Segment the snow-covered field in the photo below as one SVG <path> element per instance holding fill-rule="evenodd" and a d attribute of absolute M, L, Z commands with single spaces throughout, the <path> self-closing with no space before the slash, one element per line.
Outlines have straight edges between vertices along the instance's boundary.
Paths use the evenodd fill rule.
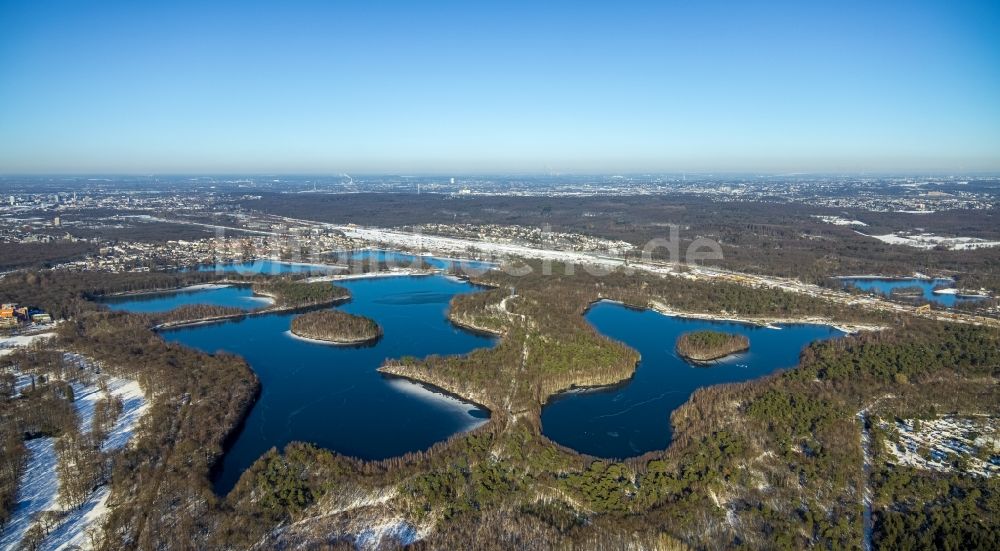
<path fill-rule="evenodd" d="M 63 550 L 80 549 L 88 549 L 92 547 L 91 536 L 92 531 L 98 531 L 105 515 L 107 514 L 107 500 L 110 494 L 108 486 L 102 486 L 96 490 L 80 508 L 71 512 L 59 525 L 50 532 L 43 544 L 45 549 Z"/>
<path fill-rule="evenodd" d="M 17 549 L 19 543 L 33 523 L 35 515 L 43 511 L 58 509 L 58 480 L 55 475 L 57 462 L 57 456 L 55 448 L 55 438 L 36 438 L 25 442 L 28 451 L 27 460 L 20 482 L 12 514 L 0 537 L 0 549 L 9 550 Z"/>
<path fill-rule="evenodd" d="M 54 332 L 45 332 L 29 335 L 20 335 L 0 337 L 0 356 L 8 354 L 16 348 L 25 347 L 38 340 L 53 336 Z"/>
<path fill-rule="evenodd" d="M 903 232 L 897 232 L 881 235 L 873 235 L 861 234 L 892 245 L 902 245 L 924 249 L 931 249 L 941 246 L 950 250 L 967 250 L 996 247 L 1000 246 L 1000 241 L 990 241 L 978 238 L 968 237 L 944 237 L 926 233 L 910 234 Z"/>
<path fill-rule="evenodd" d="M 356 535 L 354 544 L 357 548 L 366 550 L 382 548 L 383 544 L 393 543 L 392 547 L 399 545 L 409 545 L 419 540 L 424 536 L 416 527 L 400 518 L 386 520 L 369 526 Z"/>
<path fill-rule="evenodd" d="M 46 511 L 55 511 L 60 517 L 53 525 L 43 543 L 43 549 L 66 549 L 89 548 L 91 544 L 88 529 L 99 527 L 106 512 L 109 489 L 105 486 L 98 488 L 79 508 L 64 510 L 59 503 L 59 480 L 56 474 L 57 454 L 55 448 L 55 438 L 36 438 L 25 443 L 28 448 L 27 463 L 20 482 L 17 496 L 10 521 L 0 536 L 0 549 L 17 549 L 22 538 L 40 514 Z M 108 391 L 113 396 L 121 399 L 124 405 L 122 413 L 102 444 L 102 451 L 109 452 L 122 448 L 129 442 L 140 418 L 149 406 L 138 382 L 112 377 L 104 377 Z M 95 406 L 104 395 L 95 378 L 87 384 L 73 381 L 74 405 L 82 433 L 89 432 L 93 426 Z M 68 353 L 66 359 L 79 365 L 89 366 L 85 358 Z M 18 383 L 25 379 L 24 387 L 30 383 L 30 377 L 18 374 Z"/>
<path fill-rule="evenodd" d="M 844 226 L 856 226 L 863 227 L 869 225 L 865 223 L 857 220 L 851 220 L 836 216 L 814 215 L 811 216 L 829 224 Z"/>
<path fill-rule="evenodd" d="M 110 392 L 123 401 L 123 408 L 122 413 L 102 444 L 102 451 L 109 452 L 123 448 L 131 440 L 139 420 L 148 409 L 148 402 L 138 382 L 124 379 L 115 379 L 115 383 L 109 384 Z"/>

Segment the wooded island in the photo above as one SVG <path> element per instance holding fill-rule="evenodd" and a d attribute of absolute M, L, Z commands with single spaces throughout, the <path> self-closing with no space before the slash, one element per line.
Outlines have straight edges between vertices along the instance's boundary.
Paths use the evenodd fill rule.
<path fill-rule="evenodd" d="M 382 336 L 382 330 L 376 322 L 368 318 L 347 313 L 339 310 L 322 310 L 305 313 L 293 319 L 291 325 L 291 332 L 295 335 L 305 338 L 326 341 L 334 344 L 347 345 L 360 344 L 376 340 Z"/>
<path fill-rule="evenodd" d="M 749 349 L 749 340 L 743 335 L 733 334 L 707 330 L 684 333 L 677 339 L 676 350 L 680 356 L 690 361 L 701 362 L 713 361 L 736 353 L 745 351 Z"/>

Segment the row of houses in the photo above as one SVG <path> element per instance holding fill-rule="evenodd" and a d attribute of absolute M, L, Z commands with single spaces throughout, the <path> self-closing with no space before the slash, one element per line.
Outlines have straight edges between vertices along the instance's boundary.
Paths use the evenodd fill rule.
<path fill-rule="evenodd" d="M 25 323 L 31 323 L 46 324 L 52 322 L 51 315 L 40 310 L 19 305 L 15 303 L 5 303 L 0 306 L 0 327 L 13 327 Z"/>

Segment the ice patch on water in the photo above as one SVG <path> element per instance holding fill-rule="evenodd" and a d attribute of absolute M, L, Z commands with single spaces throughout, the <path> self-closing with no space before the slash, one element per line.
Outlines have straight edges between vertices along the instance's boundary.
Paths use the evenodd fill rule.
<path fill-rule="evenodd" d="M 444 409 L 467 418 L 467 425 L 465 430 L 470 430 L 487 422 L 489 417 L 479 417 L 486 413 L 477 406 L 454 396 L 435 391 L 421 384 L 402 378 L 390 378 L 388 382 L 389 386 L 399 392 L 419 399 L 426 402 L 431 402 Z"/>

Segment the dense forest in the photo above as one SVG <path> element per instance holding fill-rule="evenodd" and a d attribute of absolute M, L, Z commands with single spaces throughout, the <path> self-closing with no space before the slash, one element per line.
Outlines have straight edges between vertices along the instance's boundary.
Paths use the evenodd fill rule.
<path fill-rule="evenodd" d="M 218 275 L 206 272 L 191 272 L 159 273 L 155 272 L 111 274 L 96 272 L 79 272 L 49 271 L 15 272 L 0 279 L 0 300 L 36 307 L 52 314 L 54 319 L 65 319 L 96 308 L 91 299 L 117 293 L 176 289 L 188 285 L 211 282 L 220 279 Z"/>
<path fill-rule="evenodd" d="M 213 305 L 207 305 L 196 304 L 192 305 L 185 305 L 163 313 L 153 314 L 149 315 L 155 325 L 159 326 L 183 323 L 193 320 L 200 320 L 242 317 L 248 313 L 241 308 Z"/>
<path fill-rule="evenodd" d="M 1000 480 L 993 476 L 984 480 L 953 474 L 933 473 L 901 465 L 883 466 L 875 476 L 877 484 L 876 498 L 882 506 L 878 512 L 875 542 L 884 549 L 1000 549 L 1000 523 L 997 516 L 1000 511 Z"/>
<path fill-rule="evenodd" d="M 306 338 L 326 341 L 337 344 L 356 344 L 373 341 L 381 337 L 382 331 L 377 323 L 368 318 L 347 313 L 340 310 L 333 309 L 308 312 L 295 317 L 292 321 L 290 329 L 293 334 Z"/>
<path fill-rule="evenodd" d="M 334 304 L 349 298 L 349 293 L 343 288 L 323 282 L 309 283 L 298 277 L 239 276 L 232 274 L 217 274 L 213 272 L 140 272 L 132 273 L 70 272 L 46 270 L 35 272 L 15 272 L 0 279 L 0 300 L 37 307 L 52 314 L 55 319 L 67 319 L 82 312 L 95 309 L 94 299 L 116 294 L 174 290 L 189 285 L 224 281 L 240 285 L 251 285 L 256 293 L 275 299 L 275 308 L 298 308 Z"/>
<path fill-rule="evenodd" d="M 267 296 L 274 298 L 276 307 L 285 308 L 301 308 L 333 304 L 347 300 L 350 296 L 346 289 L 324 282 L 310 283 L 289 278 L 279 278 L 262 280 L 256 277 L 257 281 L 253 285 L 253 289 L 256 294 Z"/>
<path fill-rule="evenodd" d="M 675 347 L 679 355 L 683 358 L 697 362 L 705 362 L 719 359 L 738 352 L 743 352 L 749 349 L 749 339 L 742 335 L 726 333 L 715 331 L 705 330 L 682 334 L 677 340 Z"/>
<path fill-rule="evenodd" d="M 75 260 L 92 253 L 96 252 L 97 248 L 92 244 L 84 242 L 58 241 L 50 243 L 0 243 L 0 272 L 31 267 L 50 267 L 55 264 Z"/>

